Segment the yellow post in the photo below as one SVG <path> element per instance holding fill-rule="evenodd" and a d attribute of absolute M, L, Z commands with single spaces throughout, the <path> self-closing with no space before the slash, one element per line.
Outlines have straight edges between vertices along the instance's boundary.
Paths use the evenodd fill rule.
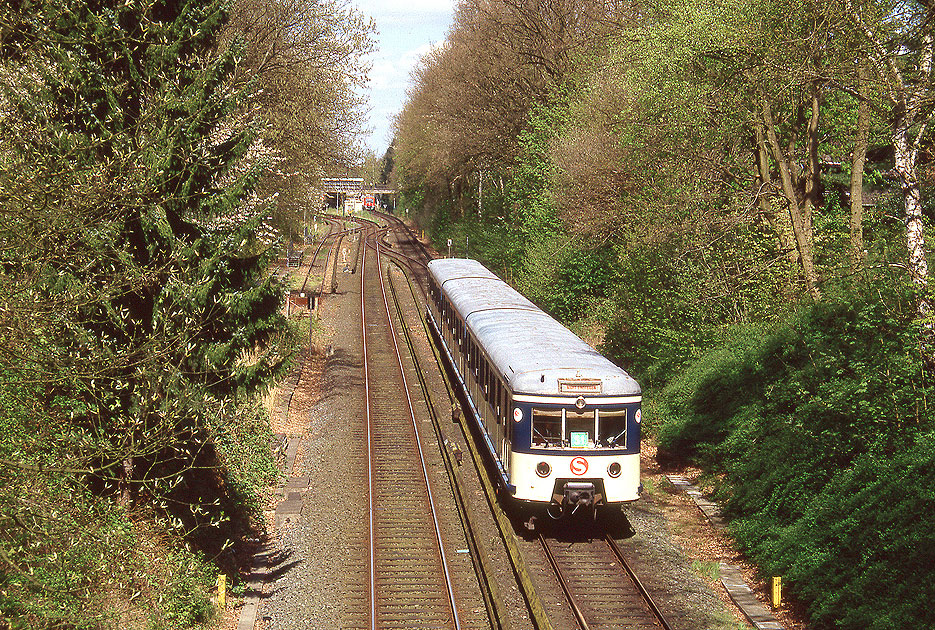
<path fill-rule="evenodd" d="M 226 574 L 220 574 L 217 579 L 218 599 L 218 607 L 222 610 L 226 608 Z"/>
<path fill-rule="evenodd" d="M 773 607 L 777 609 L 781 606 L 781 577 L 777 576 L 773 576 L 771 582 L 771 602 Z"/>

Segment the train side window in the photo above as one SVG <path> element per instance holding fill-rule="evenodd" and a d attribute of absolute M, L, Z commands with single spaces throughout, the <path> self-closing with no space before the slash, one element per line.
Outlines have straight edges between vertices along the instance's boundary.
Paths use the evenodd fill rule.
<path fill-rule="evenodd" d="M 575 409 L 566 410 L 565 439 L 566 444 L 577 448 L 594 446 L 595 414 L 594 410 L 584 411 L 579 411 Z"/>
<path fill-rule="evenodd" d="M 535 447 L 550 447 L 557 448 L 561 447 L 562 425 L 562 410 L 558 409 L 537 409 L 535 407 L 532 411 L 532 445 Z"/>
<path fill-rule="evenodd" d="M 601 410 L 598 414 L 598 446 L 609 448 L 626 448 L 626 422 L 627 416 L 626 409 L 619 410 L 607 411 Z"/>

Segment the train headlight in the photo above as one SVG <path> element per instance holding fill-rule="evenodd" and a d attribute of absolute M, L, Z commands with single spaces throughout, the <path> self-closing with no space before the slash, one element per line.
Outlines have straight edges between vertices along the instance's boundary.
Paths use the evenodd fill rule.
<path fill-rule="evenodd" d="M 620 476 L 622 470 L 621 466 L 619 462 L 612 462 L 607 469 L 608 475 L 612 478 L 616 478 Z"/>
<path fill-rule="evenodd" d="M 575 407 L 579 409 L 580 410 L 584 408 L 586 404 L 586 402 L 583 396 L 579 396 L 576 400 L 575 403 Z"/>
<path fill-rule="evenodd" d="M 537 464 L 536 469 L 537 475 L 544 478 L 549 476 L 551 472 L 551 467 L 546 461 L 542 461 Z"/>

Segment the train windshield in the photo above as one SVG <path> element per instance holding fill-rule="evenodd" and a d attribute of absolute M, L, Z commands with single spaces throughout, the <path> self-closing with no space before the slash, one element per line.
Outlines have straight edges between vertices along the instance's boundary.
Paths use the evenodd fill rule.
<path fill-rule="evenodd" d="M 565 441 L 564 445 L 573 448 L 594 448 L 595 420 L 595 413 L 593 410 L 589 411 L 579 411 L 576 409 L 566 411 L 565 433 Z"/>
<path fill-rule="evenodd" d="M 590 411 L 581 411 L 577 409 L 551 409 L 533 408 L 532 413 L 532 447 L 537 448 L 566 448 L 575 449 L 626 448 L 626 409 Z"/>
<path fill-rule="evenodd" d="M 562 425 L 562 409 L 540 409 L 534 408 L 532 411 L 532 444 L 536 447 L 561 447 Z"/>
<path fill-rule="evenodd" d="M 599 420 L 598 439 L 598 446 L 608 448 L 624 448 L 626 445 L 626 409 L 608 411 L 600 410 L 598 413 Z"/>

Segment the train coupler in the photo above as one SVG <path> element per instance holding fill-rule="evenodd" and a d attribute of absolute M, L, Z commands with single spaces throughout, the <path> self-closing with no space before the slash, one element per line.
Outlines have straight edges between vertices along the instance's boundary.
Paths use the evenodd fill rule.
<path fill-rule="evenodd" d="M 594 482 L 576 481 L 566 481 L 560 487 L 557 483 L 548 511 L 549 515 L 554 519 L 560 518 L 564 514 L 574 514 L 583 508 L 593 510 L 603 502 L 603 491 Z"/>

